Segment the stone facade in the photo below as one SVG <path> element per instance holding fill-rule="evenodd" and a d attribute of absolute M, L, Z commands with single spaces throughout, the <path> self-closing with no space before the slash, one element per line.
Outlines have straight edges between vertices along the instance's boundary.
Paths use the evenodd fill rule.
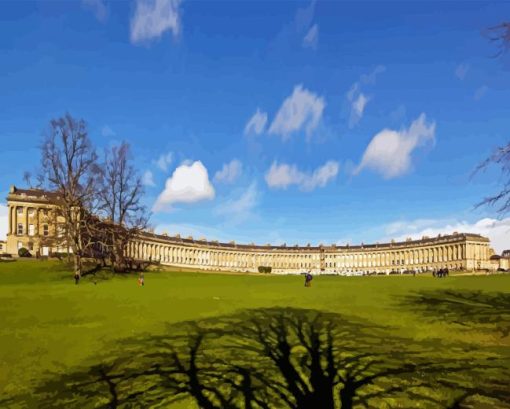
<path fill-rule="evenodd" d="M 158 235 L 145 232 L 129 243 L 126 255 L 135 259 L 157 261 L 165 265 L 212 270 L 257 272 L 259 266 L 271 266 L 274 273 L 297 273 L 304 270 L 310 270 L 314 273 L 338 274 L 387 273 L 393 271 L 402 272 L 406 270 L 424 271 L 442 268 L 471 270 L 490 269 L 491 265 L 489 258 L 492 254 L 489 239 L 476 234 L 462 233 L 402 242 L 349 246 L 322 245 L 318 246 L 293 246 L 251 245 L 192 239 L 178 236 Z M 7 252 L 16 256 L 19 247 L 26 247 L 34 254 L 46 255 L 58 251 L 66 251 L 66 249 L 54 248 L 44 243 L 56 233 L 58 223 L 53 208 L 58 198 L 55 194 L 33 189 L 18 189 L 12 185 L 7 200 L 8 204 L 9 228 L 7 239 Z"/>

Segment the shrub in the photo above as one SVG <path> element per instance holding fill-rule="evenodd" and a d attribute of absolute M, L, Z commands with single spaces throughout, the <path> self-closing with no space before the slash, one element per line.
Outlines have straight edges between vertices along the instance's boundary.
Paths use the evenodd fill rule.
<path fill-rule="evenodd" d="M 272 269 L 271 267 L 263 266 L 259 266 L 258 269 L 259 273 L 269 273 L 267 274 L 271 273 Z"/>
<path fill-rule="evenodd" d="M 21 247 L 18 251 L 19 258 L 20 257 L 30 257 L 32 256 L 30 252 L 27 248 Z"/>

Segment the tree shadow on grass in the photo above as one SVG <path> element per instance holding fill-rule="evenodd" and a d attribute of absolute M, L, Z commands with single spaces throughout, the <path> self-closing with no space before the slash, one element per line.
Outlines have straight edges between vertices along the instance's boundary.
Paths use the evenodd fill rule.
<path fill-rule="evenodd" d="M 510 293 L 490 293 L 478 291 L 440 290 L 436 291 L 425 291 L 404 297 L 399 304 L 421 314 L 429 320 L 457 324 L 469 329 L 476 329 L 498 333 L 502 337 L 507 337 L 510 333 Z"/>
<path fill-rule="evenodd" d="M 493 356 L 471 356 L 437 357 L 428 347 L 390 336 L 384 329 L 348 319 L 338 314 L 291 308 L 250 309 L 234 315 L 168 326 L 164 335 L 128 340 L 118 344 L 118 356 L 105 359 L 103 363 L 45 380 L 37 387 L 34 394 L 41 408 L 132 408 L 167 407 L 173 402 L 184 399 L 192 399 L 200 409 L 260 409 L 281 408 L 304 409 L 420 407 L 451 408 L 474 407 L 485 402 L 497 408 L 510 407 L 505 387 L 509 378 L 504 369 L 509 367 Z"/>

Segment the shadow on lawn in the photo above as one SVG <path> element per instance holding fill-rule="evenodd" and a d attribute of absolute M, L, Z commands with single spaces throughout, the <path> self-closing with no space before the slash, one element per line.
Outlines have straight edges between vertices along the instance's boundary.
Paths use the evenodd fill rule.
<path fill-rule="evenodd" d="M 362 407 L 368 408 L 413 407 L 455 408 L 474 407 L 481 402 L 492 407 L 510 407 L 510 402 L 506 388 L 509 377 L 505 370 L 509 366 L 495 357 L 477 357 L 464 351 L 455 357 L 441 358 L 428 347 L 390 336 L 384 329 L 348 319 L 340 315 L 309 310 L 284 308 L 246 310 L 234 315 L 169 326 L 165 335 L 129 340 L 118 344 L 118 355 L 99 364 L 64 375 L 58 375 L 41 383 L 33 394 L 40 408 L 130 408 L 167 407 L 173 402 L 184 399 L 193 400 L 198 407 L 208 409 L 268 408 L 323 409 Z"/>
<path fill-rule="evenodd" d="M 510 335 L 510 294 L 506 293 L 490 293 L 478 291 L 469 291 L 441 290 L 439 291 L 426 291 L 404 297 L 401 303 L 405 308 L 409 308 L 423 315 L 428 319 L 435 321 L 439 321 L 461 325 L 469 329 L 480 329 L 499 333 L 503 337 Z"/>

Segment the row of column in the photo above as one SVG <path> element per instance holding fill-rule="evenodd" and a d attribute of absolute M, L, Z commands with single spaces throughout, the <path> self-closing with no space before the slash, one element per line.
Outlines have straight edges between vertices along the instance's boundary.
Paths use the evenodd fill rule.
<path fill-rule="evenodd" d="M 275 268 L 318 268 L 320 261 L 318 254 L 298 255 L 289 255 L 273 253 L 238 252 L 211 250 L 205 250 L 193 248 L 171 246 L 141 242 L 131 242 L 128 249 L 128 256 L 137 259 L 159 261 L 163 263 L 169 263 L 182 264 L 194 266 L 211 266 L 254 269 L 260 266 L 269 266 Z"/>
<path fill-rule="evenodd" d="M 377 267 L 386 267 L 405 266 L 455 261 L 459 261 L 464 259 L 466 252 L 466 244 L 455 244 L 429 248 L 405 250 L 385 251 L 380 251 L 368 253 L 341 254 L 335 253 L 325 254 L 325 267 L 330 268 Z"/>
<path fill-rule="evenodd" d="M 32 236 L 39 235 L 43 235 L 44 231 L 48 232 L 49 227 L 45 219 L 41 224 L 41 214 L 45 215 L 47 211 L 45 208 L 20 206 L 8 206 L 9 217 L 8 234 L 13 235 L 28 235 Z M 41 231 L 41 225 L 42 227 L 47 226 Z"/>
<path fill-rule="evenodd" d="M 484 243 L 476 244 L 457 244 L 437 246 L 428 248 L 403 250 L 350 253 L 328 253 L 322 254 L 318 251 L 314 253 L 265 253 L 253 251 L 237 252 L 167 245 L 140 241 L 134 241 L 129 244 L 128 255 L 136 259 L 151 260 L 169 264 L 176 264 L 203 267 L 222 267 L 254 269 L 260 266 L 269 266 L 274 268 L 293 269 L 317 269 L 323 267 L 327 269 L 364 268 L 393 268 L 453 262 L 461 262 L 467 258 L 474 258 L 482 260 L 488 260 L 488 245 Z"/>

